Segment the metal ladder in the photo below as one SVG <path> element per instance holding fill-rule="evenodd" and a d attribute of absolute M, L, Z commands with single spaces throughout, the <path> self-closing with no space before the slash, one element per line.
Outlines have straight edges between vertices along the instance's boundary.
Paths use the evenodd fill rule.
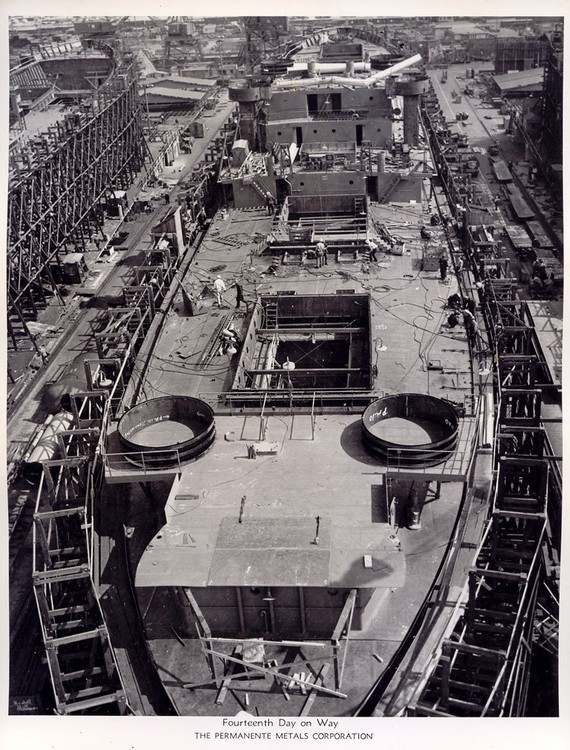
<path fill-rule="evenodd" d="M 278 325 L 278 310 L 276 302 L 267 302 L 264 307 L 265 319 L 265 328 L 270 329 L 276 329 Z"/>

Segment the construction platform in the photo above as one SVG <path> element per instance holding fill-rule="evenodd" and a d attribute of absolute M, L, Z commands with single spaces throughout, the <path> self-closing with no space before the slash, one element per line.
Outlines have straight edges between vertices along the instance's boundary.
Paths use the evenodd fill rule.
<path fill-rule="evenodd" d="M 325 663 L 336 664 L 334 653 L 318 660 L 309 642 L 301 648 L 281 646 L 273 640 L 265 644 L 266 658 L 289 672 L 285 694 L 276 675 L 265 671 L 254 680 L 231 676 L 236 643 L 202 642 L 170 605 L 183 591 L 211 587 L 287 587 L 329 590 L 370 588 L 373 598 L 357 629 L 351 631 L 342 698 L 317 689 L 319 715 L 353 712 L 401 642 L 426 594 L 447 547 L 460 505 L 475 432 L 474 417 L 460 418 L 458 454 L 428 474 L 419 470 L 403 475 L 367 453 L 361 438 L 361 403 L 392 393 L 426 393 L 452 401 L 463 415 L 471 402 L 472 378 L 465 330 L 447 327 L 446 299 L 458 289 L 453 276 L 442 283 L 438 273 L 423 269 L 423 242 L 419 232 L 429 216 L 428 209 L 413 203 L 403 206 L 369 205 L 370 225 L 380 222 L 405 246 L 400 256 L 381 252 L 376 263 L 363 256 L 337 263 L 332 255 L 320 269 L 314 262 L 282 264 L 282 254 L 263 241 L 276 221 L 263 210 L 228 210 L 217 214 L 182 285 L 196 303 L 190 315 L 181 292 L 172 302 L 140 390 L 139 401 L 172 394 L 196 396 L 214 408 L 217 439 L 198 460 L 162 471 L 149 471 L 128 461 L 111 426 L 105 458 L 106 482 L 129 484 L 133 535 L 144 535 L 137 543 L 135 584 L 150 648 L 171 697 L 181 714 L 225 715 L 244 707 L 251 697 L 262 715 L 296 715 L 305 709 L 306 695 L 291 688 L 291 675 L 304 670 L 316 680 Z M 310 309 L 311 300 L 368 298 L 367 340 L 372 378 L 369 389 L 320 388 L 320 395 L 279 392 L 273 406 L 265 407 L 261 391 L 231 393 L 241 356 L 222 353 L 220 332 L 232 325 L 246 347 L 257 300 L 301 295 Z M 406 529 L 406 504 L 411 483 L 418 485 L 423 506 L 420 531 Z M 213 651 L 222 655 L 228 681 L 221 702 L 208 665 Z M 160 520 L 152 533 L 145 512 L 151 494 L 164 496 L 164 510 L 154 508 Z M 211 285 L 218 274 L 227 285 L 219 308 Z M 247 303 L 236 306 L 234 284 L 241 285 Z M 258 330 L 267 335 L 267 319 Z M 146 497 L 136 483 L 146 484 Z"/>

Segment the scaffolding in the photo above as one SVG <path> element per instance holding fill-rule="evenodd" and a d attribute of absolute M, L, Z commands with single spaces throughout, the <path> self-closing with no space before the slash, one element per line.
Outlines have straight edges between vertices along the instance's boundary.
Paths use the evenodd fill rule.
<path fill-rule="evenodd" d="M 89 115 L 70 113 L 41 136 L 29 142 L 27 148 L 13 151 L 10 160 L 10 181 L 8 197 L 8 333 L 14 350 L 27 338 L 34 340 L 26 323 L 37 318 L 39 311 L 47 305 L 48 297 L 54 295 L 63 303 L 59 285 L 60 271 L 60 258 L 68 252 L 84 252 L 88 241 L 98 235 L 103 238 L 103 206 L 113 195 L 115 190 L 126 190 L 143 167 L 148 149 L 142 131 L 143 124 L 136 80 L 126 73 L 114 77 L 94 94 Z"/>
<path fill-rule="evenodd" d="M 521 716 L 525 713 L 533 641 L 546 643 L 549 649 L 557 648 L 557 613 L 537 604 L 540 587 L 545 585 L 544 566 L 544 546 L 548 530 L 548 499 L 550 491 L 551 462 L 545 454 L 545 435 L 541 420 L 542 391 L 537 380 L 541 372 L 540 362 L 532 347 L 533 328 L 524 303 L 514 298 L 514 290 L 497 279 L 487 279 L 485 290 L 485 310 L 488 330 L 496 356 L 498 408 L 494 453 L 495 475 L 493 500 L 484 535 L 469 573 L 465 607 L 449 637 L 443 641 L 439 657 L 423 683 L 418 699 L 407 710 L 411 716 Z"/>
<path fill-rule="evenodd" d="M 545 389 L 550 388 L 551 380 L 527 303 L 517 297 L 516 283 L 503 274 L 488 274 L 480 258 L 470 255 L 472 270 L 479 282 L 481 306 L 488 338 L 488 351 L 493 354 L 496 425 L 493 443 L 493 483 L 485 530 L 468 574 L 468 580 L 446 637 L 433 653 L 424 675 L 405 711 L 414 716 L 508 717 L 525 715 L 533 645 L 538 644 L 551 653 L 557 653 L 558 602 L 556 565 L 559 534 L 560 483 L 556 475 L 558 457 L 550 455 L 542 410 Z M 431 149 L 443 175 L 443 185 L 459 225 L 467 197 L 448 166 L 445 148 L 450 134 L 433 95 L 424 97 L 423 115 Z"/>
<path fill-rule="evenodd" d="M 122 306 L 101 311 L 91 323 L 91 356 L 84 360 L 86 391 L 69 394 L 73 426 L 58 435 L 57 451 L 52 459 L 43 462 L 34 518 L 33 586 L 58 714 L 122 714 L 131 712 L 97 593 L 100 562 L 96 524 L 99 497 L 103 487 L 106 444 L 111 423 L 118 419 L 136 393 L 130 385 L 137 368 L 137 356 L 143 356 L 153 321 L 159 328 L 164 316 L 157 316 L 169 303 L 193 255 L 185 250 L 186 232 L 172 233 L 173 217 L 181 209 L 170 207 L 153 227 L 154 246 L 143 265 L 133 268 L 125 281 Z M 216 182 L 210 179 L 205 185 L 199 180 L 187 196 L 192 203 L 208 200 Z"/>
<path fill-rule="evenodd" d="M 100 465 L 93 457 L 100 433 L 99 428 L 65 430 L 58 435 L 60 458 L 44 462 L 33 527 L 34 547 L 33 586 L 58 714 L 101 713 L 124 714 L 128 709 L 125 693 L 91 574 L 93 558 L 93 537 L 92 512 Z"/>
<path fill-rule="evenodd" d="M 551 46 L 547 38 L 522 38 L 513 36 L 513 38 L 499 39 L 497 41 L 495 56 L 495 74 L 504 74 L 516 70 L 528 70 L 542 66 L 547 58 Z"/>
<path fill-rule="evenodd" d="M 143 343 L 156 309 L 165 295 L 164 285 L 158 284 L 140 287 L 141 279 L 172 278 L 173 269 L 169 266 L 164 269 L 157 267 L 135 269 L 131 286 L 124 289 L 126 307 L 102 312 L 92 325 L 97 351 L 84 363 L 88 390 L 70 395 L 74 427 L 58 434 L 58 457 L 44 462 L 34 518 L 34 544 L 33 577 L 34 591 L 58 713 L 123 713 L 130 711 L 96 590 L 98 560 L 94 514 L 103 479 L 101 448 L 106 439 L 106 424 L 119 407 L 135 364 L 136 356 Z"/>

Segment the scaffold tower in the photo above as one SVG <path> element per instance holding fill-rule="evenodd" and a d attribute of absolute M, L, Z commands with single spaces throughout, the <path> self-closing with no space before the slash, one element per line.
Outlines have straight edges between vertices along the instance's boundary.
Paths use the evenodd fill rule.
<path fill-rule="evenodd" d="M 143 133 L 142 115 L 136 80 L 128 72 L 113 76 L 108 83 L 96 92 L 87 112 L 71 112 L 41 135 L 10 149 L 10 177 L 8 199 L 7 273 L 8 297 L 8 331 L 11 345 L 17 350 L 20 341 L 30 336 L 27 322 L 36 319 L 40 309 L 46 305 L 48 296 L 55 295 L 62 301 L 57 276 L 60 259 L 66 252 L 83 252 L 87 242 L 98 235 L 103 238 L 103 203 L 117 190 L 126 190 L 143 167 L 148 148 Z"/>

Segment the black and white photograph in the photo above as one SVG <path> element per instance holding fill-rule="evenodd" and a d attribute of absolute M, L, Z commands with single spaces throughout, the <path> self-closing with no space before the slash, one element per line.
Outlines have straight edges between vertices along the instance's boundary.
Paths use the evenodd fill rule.
<path fill-rule="evenodd" d="M 562 6 L 545 8 L 488 4 L 475 16 L 466 4 L 446 6 L 461 15 L 392 15 L 398 4 L 329 5 L 256 4 L 262 15 L 205 14 L 204 5 L 146 4 L 126 7 L 159 15 L 119 15 L 123 5 L 46 4 L 8 3 L 6 37 L 5 155 L 6 316 L 7 720 L 50 716 L 50 734 L 88 718 L 166 717 L 209 718 L 178 747 L 381 747 L 384 719 L 451 718 L 462 736 L 474 731 L 460 719 L 561 719 L 559 638 L 562 530 L 563 122 L 564 15 Z M 402 721 L 388 724 L 420 733 L 448 723 Z"/>

